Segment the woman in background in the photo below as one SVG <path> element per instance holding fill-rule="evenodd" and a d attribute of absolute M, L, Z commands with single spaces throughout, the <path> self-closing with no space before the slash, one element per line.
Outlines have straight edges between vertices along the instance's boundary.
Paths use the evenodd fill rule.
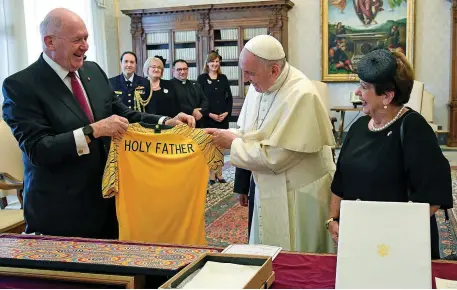
<path fill-rule="evenodd" d="M 219 52 L 213 50 L 208 54 L 204 69 L 205 73 L 200 75 L 197 80 L 204 92 L 209 102 L 209 116 L 204 118 L 203 122 L 204 127 L 212 128 L 229 129 L 229 120 L 232 111 L 233 99 L 228 80 L 226 75 L 222 74 L 220 64 L 223 58 L 217 53 Z M 214 184 L 216 180 L 222 183 L 226 183 L 225 179 L 223 179 L 222 172 L 215 173 L 211 171 L 210 176 L 210 184 Z"/>
<path fill-rule="evenodd" d="M 340 206 L 342 200 L 353 200 L 391 202 L 406 202 L 410 201 L 430 204 L 431 254 L 434 259 L 440 259 L 438 229 L 434 213 L 440 208 L 447 209 L 453 207 L 450 167 L 448 160 L 444 157 L 434 133 L 427 121 L 418 113 L 404 105 L 409 101 L 414 82 L 414 74 L 411 66 L 403 54 L 382 49 L 378 49 L 366 54 L 360 61 L 358 67 L 358 74 L 361 81 L 356 93 L 362 102 L 364 115 L 351 126 L 340 153 L 331 189 L 333 193 L 330 206 L 329 219 L 325 223 L 336 245 L 338 241 Z"/>
<path fill-rule="evenodd" d="M 171 117 L 177 115 L 181 110 L 176 92 L 174 86 L 170 81 L 162 79 L 166 60 L 159 56 L 155 56 L 147 59 L 143 67 L 143 73 L 149 80 L 151 88 L 147 95 L 146 99 L 142 100 L 135 100 L 135 106 L 140 108 L 145 107 L 145 112 L 155 114 Z"/>

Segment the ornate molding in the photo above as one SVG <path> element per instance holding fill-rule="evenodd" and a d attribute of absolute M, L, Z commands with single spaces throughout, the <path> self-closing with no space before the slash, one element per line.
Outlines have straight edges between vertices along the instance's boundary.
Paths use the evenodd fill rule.
<path fill-rule="evenodd" d="M 280 7 L 272 10 L 270 17 L 269 24 L 269 28 L 280 28 L 283 26 L 282 15 L 282 10 L 284 10 Z"/>
<path fill-rule="evenodd" d="M 178 13 L 193 12 L 199 12 L 229 10 L 239 10 L 260 9 L 258 8 L 267 9 L 285 9 L 285 11 L 291 9 L 295 4 L 289 0 L 271 0 L 269 1 L 249 2 L 218 4 L 198 5 L 194 5 L 175 7 L 156 8 L 148 9 L 122 10 L 122 13 L 130 17 L 138 14 L 147 15 L 180 14 Z"/>
<path fill-rule="evenodd" d="M 142 15 L 131 15 L 131 29 L 130 31 L 132 35 L 137 37 L 142 35 L 143 33 L 144 35 L 144 30 L 142 26 Z"/>
<path fill-rule="evenodd" d="M 209 34 L 211 29 L 210 20 L 210 12 L 208 9 L 207 11 L 203 11 L 199 12 L 200 16 L 200 22 L 198 25 L 197 29 L 200 35 L 201 34 Z"/>

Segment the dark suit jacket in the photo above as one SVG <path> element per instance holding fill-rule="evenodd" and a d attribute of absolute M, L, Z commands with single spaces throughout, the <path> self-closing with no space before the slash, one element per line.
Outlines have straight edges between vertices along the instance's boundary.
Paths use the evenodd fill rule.
<path fill-rule="evenodd" d="M 181 83 L 183 82 L 175 78 L 170 81 L 174 86 L 176 90 L 177 95 L 180 102 L 181 111 L 187 114 L 192 115 L 194 109 L 201 108 L 201 113 L 203 117 L 208 116 L 208 101 L 202 89 L 198 83 L 194 81 L 187 80 L 185 85 Z M 200 127 L 202 123 L 203 118 L 197 122 L 197 126 Z"/>
<path fill-rule="evenodd" d="M 78 156 L 73 131 L 89 124 L 89 121 L 72 93 L 41 56 L 37 61 L 25 69 L 7 78 L 3 85 L 4 102 L 3 107 L 3 118 L 11 128 L 23 153 L 24 171 L 24 213 L 27 225 L 26 231 L 61 236 L 74 236 L 100 238 L 114 238 L 117 230 L 117 221 L 115 217 L 114 199 L 103 199 L 101 192 L 102 177 L 111 138 L 101 138 L 89 143 L 90 154 Z M 105 73 L 96 63 L 87 61 L 78 72 L 92 108 L 95 122 L 115 114 L 125 117 L 131 122 L 158 123 L 159 116 L 143 114 L 129 110 L 112 91 Z"/>
<path fill-rule="evenodd" d="M 149 95 L 150 84 L 148 79 L 134 74 L 133 78 L 132 87 L 128 88 L 126 85 L 126 81 L 124 76 L 125 75 L 121 74 L 109 79 L 110 84 L 113 90 L 116 94 L 122 101 L 125 105 L 132 109 L 134 108 L 134 92 L 136 88 L 143 87 L 140 91 L 143 99 L 147 99 Z M 148 110 L 145 111 L 148 112 Z"/>

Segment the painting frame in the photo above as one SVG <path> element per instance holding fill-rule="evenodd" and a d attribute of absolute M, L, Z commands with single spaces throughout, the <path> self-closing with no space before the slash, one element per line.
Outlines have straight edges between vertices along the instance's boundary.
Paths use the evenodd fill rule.
<path fill-rule="evenodd" d="M 322 52 L 321 77 L 323 82 L 358 82 L 359 79 L 355 71 L 341 74 L 329 72 L 329 26 L 329 5 L 331 5 L 329 0 L 321 0 L 321 10 Z M 414 68 L 414 51 L 415 47 L 414 43 L 415 35 L 415 4 L 416 0 L 407 0 L 406 15 L 406 49 L 404 50 L 406 53 L 406 57 Z M 351 1 L 353 0 L 346 0 Z"/>

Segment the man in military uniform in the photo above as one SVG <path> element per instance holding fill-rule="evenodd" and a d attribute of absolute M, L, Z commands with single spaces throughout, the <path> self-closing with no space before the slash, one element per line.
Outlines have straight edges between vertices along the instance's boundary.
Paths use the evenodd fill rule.
<path fill-rule="evenodd" d="M 120 63 L 122 71 L 123 72 L 119 75 L 109 79 L 111 86 L 118 97 L 121 98 L 122 102 L 131 109 L 134 109 L 134 101 L 135 91 L 139 92 L 142 98 L 146 98 L 149 93 L 149 82 L 146 78 L 139 76 L 135 74 L 137 61 L 137 58 L 134 52 L 129 51 L 125 51 L 122 55 L 120 59 Z"/>

